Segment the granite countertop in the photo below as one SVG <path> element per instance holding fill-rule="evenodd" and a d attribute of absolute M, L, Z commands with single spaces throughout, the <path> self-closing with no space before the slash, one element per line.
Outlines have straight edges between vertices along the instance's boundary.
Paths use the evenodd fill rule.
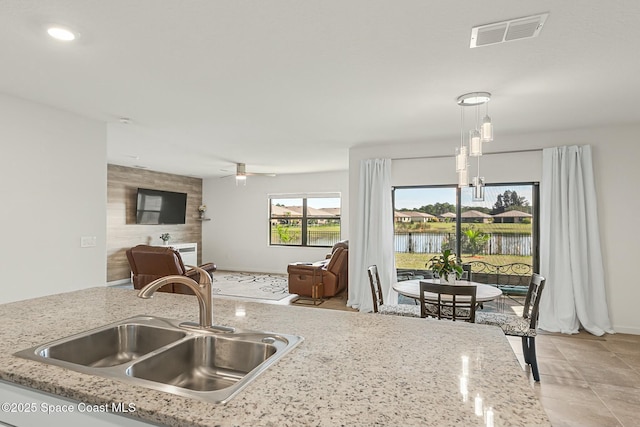
<path fill-rule="evenodd" d="M 150 300 L 140 300 L 132 290 L 109 288 L 93 288 L 84 290 L 1 305 L 0 356 L 0 379 L 90 404 L 109 404 L 113 402 L 134 402 L 137 408 L 132 416 L 156 423 L 174 426 L 246 425 L 277 426 L 391 425 L 450 426 L 485 426 L 485 418 L 474 414 L 474 399 L 480 395 L 485 406 L 494 409 L 494 426 L 549 426 L 550 422 L 501 330 L 490 326 L 292 306 L 254 303 L 214 297 L 214 323 L 219 324 L 303 336 L 305 340 L 257 378 L 226 404 L 211 404 L 19 358 L 12 353 L 40 344 L 137 315 L 148 315 L 192 321 L 198 321 L 198 306 L 194 297 L 159 292 Z M 468 357 L 467 398 L 461 393 L 462 356 Z"/>

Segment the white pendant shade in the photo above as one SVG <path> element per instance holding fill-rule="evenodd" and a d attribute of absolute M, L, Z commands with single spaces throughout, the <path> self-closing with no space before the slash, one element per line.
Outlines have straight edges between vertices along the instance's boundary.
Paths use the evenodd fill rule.
<path fill-rule="evenodd" d="M 467 187 L 469 186 L 469 182 L 468 178 L 469 174 L 468 173 L 468 169 L 466 169 L 458 172 L 458 187 Z"/>
<path fill-rule="evenodd" d="M 473 197 L 473 201 L 484 201 L 485 199 L 485 187 L 483 186 L 476 186 L 475 188 L 474 186 Z"/>
<path fill-rule="evenodd" d="M 476 130 L 470 131 L 470 151 L 469 155 L 473 157 L 477 157 L 482 155 L 482 141 L 480 136 L 480 132 Z"/>
<path fill-rule="evenodd" d="M 473 201 L 484 201 L 485 199 L 485 194 L 484 179 L 485 178 L 476 176 L 477 177 L 473 177 L 472 181 L 473 189 Z"/>
<path fill-rule="evenodd" d="M 467 152 L 468 150 L 466 146 L 464 146 L 457 149 L 455 150 L 457 151 L 456 158 L 456 171 L 460 171 L 465 170 L 467 169 L 468 161 L 468 157 Z"/>
<path fill-rule="evenodd" d="M 491 120 L 489 116 L 485 116 L 481 127 L 481 140 L 484 142 L 489 142 L 493 141 L 493 126 L 491 122 Z"/>

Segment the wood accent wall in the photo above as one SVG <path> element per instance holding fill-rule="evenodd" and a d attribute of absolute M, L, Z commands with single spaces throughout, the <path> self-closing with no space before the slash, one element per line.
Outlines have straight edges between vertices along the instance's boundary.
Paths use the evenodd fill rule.
<path fill-rule="evenodd" d="M 130 275 L 130 269 L 126 256 L 126 250 L 138 244 L 162 245 L 159 235 L 169 232 L 172 237 L 169 243 L 198 243 L 198 263 L 201 264 L 202 236 L 202 222 L 198 220 L 198 208 L 202 203 L 202 179 L 108 164 L 107 174 L 107 282 L 128 279 Z M 187 199 L 186 224 L 172 225 L 136 225 L 136 213 L 137 191 L 139 187 L 152 189 L 187 193 Z"/>

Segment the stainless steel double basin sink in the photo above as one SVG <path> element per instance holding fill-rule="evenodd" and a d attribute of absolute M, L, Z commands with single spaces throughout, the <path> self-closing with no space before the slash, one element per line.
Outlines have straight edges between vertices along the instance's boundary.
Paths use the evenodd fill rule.
<path fill-rule="evenodd" d="M 215 403 L 225 403 L 256 377 L 301 342 L 303 338 L 299 336 L 265 332 L 235 330 L 231 328 L 184 328 L 178 321 L 156 317 L 138 316 L 21 351 L 16 356 L 63 367 L 79 372 L 118 380 L 178 395 Z"/>

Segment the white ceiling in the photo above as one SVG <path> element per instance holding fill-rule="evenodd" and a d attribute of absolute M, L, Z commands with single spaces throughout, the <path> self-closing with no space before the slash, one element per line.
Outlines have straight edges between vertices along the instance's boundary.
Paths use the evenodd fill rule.
<path fill-rule="evenodd" d="M 640 38 L 640 3 L 636 0 L 477 1 L 377 0 L 189 0 L 0 0 L 0 91 L 108 122 L 108 162 L 127 166 L 142 165 L 154 170 L 203 177 L 224 175 L 221 169 L 234 169 L 234 162 L 246 162 L 248 172 L 290 173 L 347 169 L 349 147 L 370 143 L 414 141 L 437 144 L 451 139 L 452 151 L 458 140 L 460 113 L 454 98 L 471 90 L 493 92 L 490 108 L 497 136 L 611 124 L 640 123 L 640 56 L 637 43 Z M 551 13 L 539 37 L 473 49 L 469 48 L 471 27 L 544 12 Z M 48 23 L 65 24 L 82 34 L 74 43 L 62 43 L 48 37 L 45 30 Z M 120 124 L 119 117 L 132 118 L 129 125 Z"/>

